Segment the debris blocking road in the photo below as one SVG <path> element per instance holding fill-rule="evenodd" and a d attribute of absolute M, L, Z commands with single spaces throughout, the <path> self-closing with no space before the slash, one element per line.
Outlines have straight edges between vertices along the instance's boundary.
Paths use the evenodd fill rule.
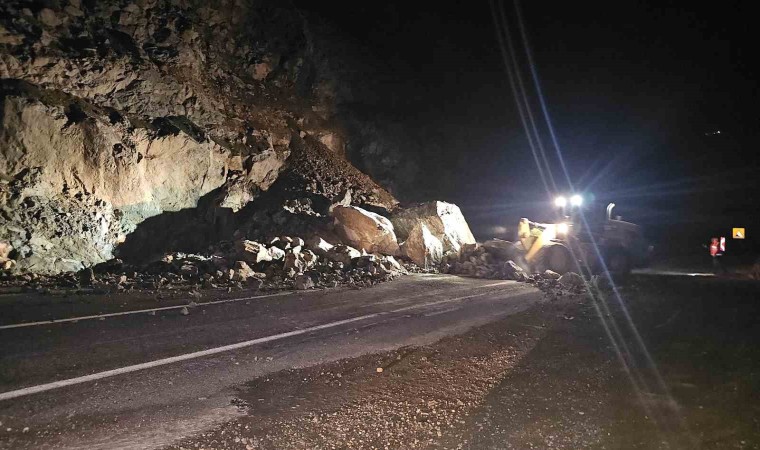
<path fill-rule="evenodd" d="M 528 273 L 518 264 L 519 252 L 511 242 L 494 239 L 478 245 L 457 205 L 437 201 L 400 209 L 388 218 L 356 206 L 332 205 L 331 214 L 334 222 L 323 230 L 323 234 L 313 233 L 307 238 L 283 235 L 263 241 L 242 238 L 218 242 L 203 253 L 170 252 L 147 264 L 134 265 L 115 258 L 83 269 L 78 272 L 49 275 L 30 273 L 0 276 L 0 287 L 47 293 L 89 292 L 106 293 L 139 290 L 189 290 L 197 293 L 197 289 L 299 290 L 334 287 L 345 285 L 360 288 L 391 280 L 409 272 L 441 272 L 481 278 L 502 279 L 533 283 L 550 297 L 555 298 L 569 292 L 582 293 L 587 285 L 582 277 L 573 273 L 562 275 L 549 271 L 539 274 Z"/>

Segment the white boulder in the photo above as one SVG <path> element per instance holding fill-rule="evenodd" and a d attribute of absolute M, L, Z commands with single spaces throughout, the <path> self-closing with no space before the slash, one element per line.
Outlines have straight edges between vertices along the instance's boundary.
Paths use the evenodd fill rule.
<path fill-rule="evenodd" d="M 421 223 L 425 225 L 429 232 L 442 243 L 444 252 L 453 251 L 459 253 L 465 244 L 475 244 L 476 241 L 459 207 L 453 204 L 440 201 L 433 201 L 402 210 L 390 218 L 397 236 L 401 240 L 408 239 L 417 225 Z"/>
<path fill-rule="evenodd" d="M 426 224 L 420 222 L 412 229 L 407 240 L 401 246 L 402 253 L 420 267 L 426 268 L 432 265 L 439 265 L 443 256 L 443 245 L 441 241 L 431 233 Z"/>

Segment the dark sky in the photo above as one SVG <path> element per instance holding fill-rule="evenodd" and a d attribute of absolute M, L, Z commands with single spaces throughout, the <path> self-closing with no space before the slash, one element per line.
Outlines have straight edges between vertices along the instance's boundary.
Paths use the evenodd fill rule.
<path fill-rule="evenodd" d="M 597 196 L 600 204 L 608 198 L 615 200 L 623 211 L 644 223 L 711 221 L 717 217 L 754 215 L 758 197 L 758 92 L 754 62 L 757 38 L 749 2 L 647 2 L 569 2 L 535 1 L 521 3 L 524 21 L 548 108 L 574 185 Z M 373 56 L 386 63 L 408 101 L 400 107 L 414 121 L 421 117 L 447 131 L 451 143 L 440 157 L 443 164 L 457 164 L 456 175 L 441 183 L 421 179 L 423 184 L 436 186 L 441 196 L 464 205 L 475 220 L 487 223 L 527 214 L 526 208 L 547 197 L 522 128 L 499 49 L 488 1 L 440 3 L 434 7 L 392 1 L 347 7 L 321 3 L 317 11 L 369 49 Z M 518 51 L 519 67 L 527 85 L 533 86 L 519 35 L 513 2 L 503 3 Z M 535 117 L 542 117 L 533 88 L 528 91 Z M 564 178 L 555 158 L 551 163 L 555 178 Z M 543 140 L 548 145 L 544 120 L 540 121 Z M 720 135 L 705 135 L 720 130 Z"/>

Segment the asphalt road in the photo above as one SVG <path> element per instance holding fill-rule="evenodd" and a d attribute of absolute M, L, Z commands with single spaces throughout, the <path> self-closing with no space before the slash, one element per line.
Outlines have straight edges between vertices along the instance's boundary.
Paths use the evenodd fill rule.
<path fill-rule="evenodd" d="M 635 275 L 618 284 L 616 290 L 574 295 L 564 294 L 519 313 L 424 346 L 410 347 L 274 374 L 251 381 L 235 392 L 246 413 L 170 446 L 166 450 L 199 449 L 261 450 L 298 449 L 529 449 L 760 449 L 760 408 L 756 399 L 760 388 L 760 283 L 735 279 L 681 275 Z"/>
<path fill-rule="evenodd" d="M 142 298 L 130 309 L 128 298 L 120 297 L 119 308 L 68 299 L 71 308 L 38 307 L 26 315 L 17 302 L 0 302 L 0 310 L 12 311 L 0 323 L 0 448 L 157 448 L 243 414 L 234 404 L 234 388 L 252 379 L 285 369 L 304 367 L 410 345 L 424 345 L 525 310 L 542 300 L 541 293 L 530 286 L 508 281 L 479 280 L 440 275 L 414 275 L 361 291 L 347 288 L 264 296 L 248 293 L 225 297 L 223 302 L 192 307 L 183 315 L 182 304 L 190 301 L 213 302 L 214 298 L 176 298 L 170 306 L 152 313 L 144 310 L 154 308 Z M 84 316 L 82 320 L 57 323 L 35 322 Z M 120 314 L 99 317 L 101 312 Z M 54 309 L 58 315 L 50 318 L 49 311 Z"/>

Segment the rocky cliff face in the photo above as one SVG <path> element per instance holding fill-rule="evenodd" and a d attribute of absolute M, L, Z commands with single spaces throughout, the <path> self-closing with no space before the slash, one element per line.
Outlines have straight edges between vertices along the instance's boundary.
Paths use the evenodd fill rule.
<path fill-rule="evenodd" d="M 69 0 L 31 1 L 7 0 L 0 5 L 0 242 L 9 243 L 16 270 L 51 272 L 75 270 L 110 258 L 127 244 L 126 252 L 148 254 L 174 236 L 176 245 L 200 245 L 245 223 L 248 230 L 264 226 L 261 212 L 282 206 L 317 217 L 332 203 L 356 204 L 389 210 L 397 205 L 395 198 L 345 160 L 349 136 L 335 109 L 337 83 L 328 63 L 316 47 L 308 21 L 287 3 L 250 0 L 128 0 L 117 1 Z"/>

